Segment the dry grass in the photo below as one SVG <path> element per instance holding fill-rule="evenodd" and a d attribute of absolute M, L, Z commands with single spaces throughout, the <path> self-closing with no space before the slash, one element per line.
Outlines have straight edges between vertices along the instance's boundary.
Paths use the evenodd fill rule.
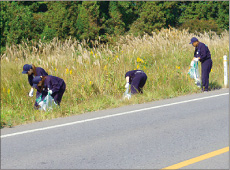
<path fill-rule="evenodd" d="M 196 35 L 189 34 L 186 30 L 181 31 L 174 29 L 163 29 L 157 33 L 153 33 L 153 36 L 136 37 L 129 35 L 120 38 L 115 46 L 104 45 L 97 41 L 93 42 L 95 47 L 89 48 L 86 41 L 81 43 L 73 39 L 69 39 L 63 42 L 55 38 L 51 43 L 33 42 L 25 42 L 16 46 L 7 47 L 6 53 L 1 56 L 1 126 L 11 126 L 20 124 L 76 114 L 108 108 L 116 107 L 128 104 L 145 102 L 182 95 L 190 93 L 199 92 L 199 89 L 194 85 L 194 81 L 189 78 L 187 74 L 194 51 L 194 47 L 189 44 L 190 38 Z M 57 76 L 61 78 L 66 82 L 67 90 L 63 97 L 61 108 L 46 113 L 33 110 L 33 105 L 35 97 L 29 99 L 28 94 L 30 88 L 26 75 L 21 74 L 23 65 L 27 63 L 32 63 L 36 66 L 42 67 L 51 75 Z M 210 77 L 212 88 L 222 87 L 223 83 L 223 55 L 229 54 L 229 34 L 226 30 L 220 37 L 211 32 L 197 35 L 198 39 L 208 45 L 212 55 L 213 63 L 213 68 Z M 145 71 L 148 75 L 148 79 L 144 89 L 144 94 L 133 96 L 130 101 L 121 101 L 124 90 L 125 80 L 124 76 L 126 71 L 139 68 Z"/>

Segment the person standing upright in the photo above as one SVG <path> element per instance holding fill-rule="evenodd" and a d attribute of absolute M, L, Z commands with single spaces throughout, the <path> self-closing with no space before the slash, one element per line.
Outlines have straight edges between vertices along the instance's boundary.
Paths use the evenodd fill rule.
<path fill-rule="evenodd" d="M 196 61 L 200 61 L 201 63 L 201 69 L 202 87 L 202 91 L 207 92 L 208 92 L 209 82 L 209 75 L 212 68 L 212 61 L 210 51 L 207 45 L 201 42 L 200 43 L 196 37 L 194 37 L 190 40 L 192 41 L 188 44 L 192 44 L 195 48 L 194 56 L 193 60 Z"/>

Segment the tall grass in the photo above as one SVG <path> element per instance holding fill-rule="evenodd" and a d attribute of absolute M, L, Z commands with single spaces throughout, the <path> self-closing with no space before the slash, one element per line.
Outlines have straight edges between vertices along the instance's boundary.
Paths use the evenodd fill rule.
<path fill-rule="evenodd" d="M 191 37 L 197 36 L 200 41 L 208 45 L 212 55 L 213 65 L 212 71 L 210 77 L 211 88 L 223 87 L 223 55 L 229 54 L 229 33 L 226 31 L 219 36 L 212 32 L 197 35 L 191 34 L 186 30 L 180 31 L 176 29 L 162 29 L 161 31 L 150 36 L 146 35 L 142 37 L 135 37 L 131 35 L 120 37 L 116 44 L 112 46 L 101 44 L 99 40 L 92 42 L 94 47 L 89 48 L 86 41 L 81 43 L 73 39 L 69 39 L 63 42 L 55 38 L 52 42 L 48 43 L 36 42 L 25 42 L 19 45 L 7 47 L 6 53 L 1 56 L 1 126 L 11 126 L 65 116 L 114 107 L 130 104 L 152 101 L 201 91 L 195 86 L 194 81 L 190 79 L 187 73 L 189 69 L 190 62 L 193 57 L 194 47 L 189 44 Z M 32 63 L 43 68 L 51 75 L 57 76 L 61 78 L 66 82 L 67 88 L 62 100 L 61 107 L 49 112 L 43 112 L 33 109 L 33 105 L 35 100 L 35 96 L 31 98 L 28 95 L 30 88 L 26 75 L 21 74 L 23 65 Z M 129 101 L 121 100 L 124 91 L 125 79 L 124 75 L 128 70 L 141 69 L 145 71 L 148 77 L 144 90 L 144 95 L 134 95 Z"/>

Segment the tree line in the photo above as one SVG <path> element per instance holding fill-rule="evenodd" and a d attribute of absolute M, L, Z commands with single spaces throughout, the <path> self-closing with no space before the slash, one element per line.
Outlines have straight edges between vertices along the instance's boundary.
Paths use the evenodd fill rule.
<path fill-rule="evenodd" d="M 29 40 L 42 41 L 47 42 L 56 37 L 63 40 L 72 37 L 80 41 L 84 39 L 95 40 L 99 38 L 103 42 L 108 42 L 111 37 L 118 37 L 122 35 L 131 33 L 135 35 L 142 35 L 146 33 L 150 35 L 154 32 L 164 28 L 174 27 L 179 29 L 188 28 L 190 32 L 200 32 L 212 30 L 219 34 L 224 30 L 229 30 L 229 1 L 169 1 L 171 2 L 163 1 L 43 1 L 1 1 L 1 12 L 0 23 L 1 33 L 1 53 L 7 45 L 19 44 L 23 41 Z"/>

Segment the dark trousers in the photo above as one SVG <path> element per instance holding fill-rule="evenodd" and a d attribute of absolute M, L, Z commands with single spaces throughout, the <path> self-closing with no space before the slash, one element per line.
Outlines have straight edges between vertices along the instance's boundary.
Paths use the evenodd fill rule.
<path fill-rule="evenodd" d="M 58 103 L 56 104 L 60 105 L 62 98 L 63 95 L 65 91 L 66 87 L 66 85 L 64 81 L 59 91 L 51 95 L 54 99 L 55 103 Z"/>
<path fill-rule="evenodd" d="M 202 90 L 207 91 L 208 91 L 209 81 L 209 76 L 212 66 L 212 61 L 213 60 L 209 59 L 205 61 L 201 64 L 202 73 L 202 77 L 201 75 L 202 79 Z"/>
<path fill-rule="evenodd" d="M 147 75 L 144 73 L 136 73 L 134 78 L 132 79 L 131 86 L 131 93 L 134 94 L 140 92 L 138 93 L 143 93 L 143 87 L 145 84 L 147 79 Z"/>

